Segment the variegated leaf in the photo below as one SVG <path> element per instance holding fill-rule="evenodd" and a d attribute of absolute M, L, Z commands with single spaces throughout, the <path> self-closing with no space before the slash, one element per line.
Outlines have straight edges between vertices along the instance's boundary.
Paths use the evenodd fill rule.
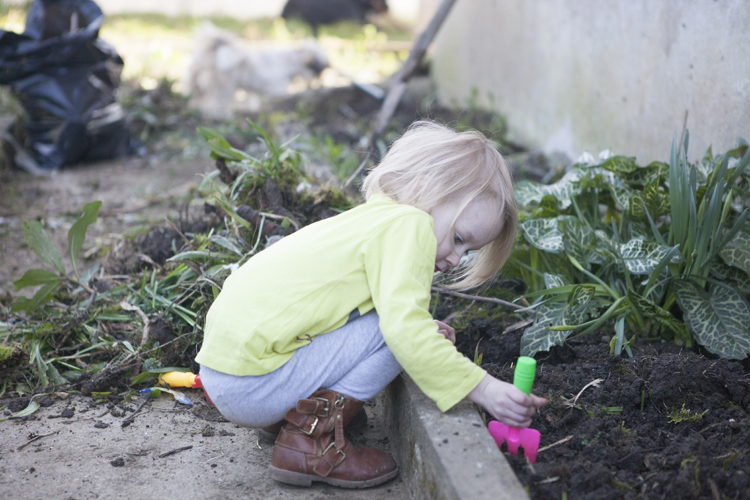
<path fill-rule="evenodd" d="M 725 280 L 730 282 L 743 293 L 750 294 L 750 276 L 741 269 L 727 265 L 719 260 L 716 259 L 711 262 L 710 271 L 712 275 L 720 280 Z"/>
<path fill-rule="evenodd" d="M 557 274 L 544 273 L 544 277 L 545 287 L 548 289 L 565 286 L 569 284 L 568 280 L 564 276 Z"/>
<path fill-rule="evenodd" d="M 562 345 L 567 338 L 574 330 L 562 331 L 549 330 L 548 327 L 555 326 L 573 326 L 583 324 L 589 318 L 589 311 L 588 304 L 595 294 L 594 286 L 577 286 L 571 294 L 567 302 L 554 302 L 545 304 L 539 307 L 537 311 L 534 324 L 525 331 L 521 339 L 521 354 L 525 356 L 533 356 L 536 352 L 545 351 L 556 345 Z"/>
<path fill-rule="evenodd" d="M 723 286 L 712 285 L 709 294 L 690 280 L 675 280 L 674 285 L 676 298 L 683 312 L 686 324 L 696 340 L 709 351 L 722 357 L 730 359 L 744 359 L 750 351 L 750 305 L 744 297 L 737 291 Z"/>
<path fill-rule="evenodd" d="M 589 311 L 588 304 L 595 294 L 595 287 L 591 286 L 581 285 L 574 289 L 568 301 L 568 308 L 565 313 L 564 325 L 578 325 L 586 322 L 589 316 Z"/>
<path fill-rule="evenodd" d="M 631 186 L 643 186 L 657 179 L 665 179 L 669 173 L 669 165 L 662 162 L 655 161 L 646 166 L 639 168 L 631 173 L 622 176 L 624 177 Z"/>
<path fill-rule="evenodd" d="M 558 223 L 557 219 L 527 219 L 520 224 L 522 230 L 527 241 L 535 247 L 541 250 L 553 253 L 558 253 L 564 250 L 562 239 L 562 234 L 558 228 Z"/>
<path fill-rule="evenodd" d="M 629 205 L 629 210 L 631 218 L 638 221 L 647 221 L 648 219 L 646 212 L 647 208 L 652 220 L 656 221 L 657 217 L 670 213 L 670 202 L 668 193 L 659 192 L 659 179 L 655 179 L 654 181 L 646 185 L 640 195 L 630 196 Z"/>
<path fill-rule="evenodd" d="M 521 181 L 516 185 L 514 190 L 517 203 L 521 206 L 528 206 L 531 202 L 541 203 L 544 196 L 548 195 L 552 195 L 556 197 L 559 203 L 560 209 L 567 209 L 571 204 L 570 198 L 580 193 L 580 189 L 575 183 L 582 177 L 582 172 L 577 169 L 573 169 L 564 175 L 562 179 L 555 183 L 550 185 L 545 185 L 530 181 Z"/>
<path fill-rule="evenodd" d="M 616 204 L 620 207 L 624 209 L 629 206 L 630 200 L 633 198 L 634 192 L 630 190 L 625 188 L 621 188 L 610 184 L 608 188 L 611 195 Z"/>
<path fill-rule="evenodd" d="M 636 162 L 636 159 L 632 157 L 614 156 L 599 165 L 599 167 L 620 175 L 625 175 L 633 173 L 639 168 Z"/>
<path fill-rule="evenodd" d="M 563 236 L 563 244 L 566 253 L 574 258 L 589 271 L 591 263 L 598 263 L 602 260 L 600 255 L 590 249 L 595 247 L 595 239 L 593 231 L 581 223 L 578 219 L 571 217 L 567 217 L 561 221 Z"/>
<path fill-rule="evenodd" d="M 684 322 L 677 319 L 668 311 L 660 307 L 653 302 L 628 289 L 628 294 L 631 304 L 635 306 L 642 316 L 653 320 L 657 322 L 672 331 L 677 338 L 681 338 L 686 340 L 690 340 L 690 334 Z"/>
<path fill-rule="evenodd" d="M 572 331 L 555 331 L 549 330 L 545 327 L 555 325 L 557 320 L 563 316 L 564 312 L 568 305 L 562 302 L 555 302 L 542 305 L 537 310 L 534 324 L 525 331 L 521 338 L 521 355 L 526 356 L 533 356 L 536 352 L 545 351 L 556 345 L 562 345 Z"/>
<path fill-rule="evenodd" d="M 750 234 L 740 231 L 729 241 L 719 254 L 728 265 L 743 269 L 750 277 Z"/>
<path fill-rule="evenodd" d="M 597 176 L 601 175 L 608 186 L 614 186 L 618 188 L 627 188 L 626 184 L 620 176 L 610 171 L 603 169 L 599 167 L 595 167 L 587 170 Z"/>
<path fill-rule="evenodd" d="M 669 250 L 669 247 L 661 245 L 652 241 L 646 241 L 639 239 L 633 239 L 624 244 L 617 245 L 622 260 L 628 270 L 633 274 L 650 274 Z M 678 254 L 671 259 L 671 263 L 679 263 L 682 257 Z"/>

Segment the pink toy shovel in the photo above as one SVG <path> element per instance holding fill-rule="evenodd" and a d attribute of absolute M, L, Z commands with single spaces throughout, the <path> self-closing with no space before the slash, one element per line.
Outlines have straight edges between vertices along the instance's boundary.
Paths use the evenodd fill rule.
<path fill-rule="evenodd" d="M 498 446 L 502 449 L 502 443 L 507 442 L 508 450 L 512 455 L 517 455 L 519 446 L 523 447 L 525 456 L 531 463 L 535 463 L 541 436 L 538 430 L 527 428 L 520 429 L 516 427 L 512 427 L 497 421 L 490 421 L 488 425 L 488 429 Z M 530 357 L 522 356 L 518 358 L 514 376 L 514 385 L 529 396 L 535 377 L 536 360 Z"/>

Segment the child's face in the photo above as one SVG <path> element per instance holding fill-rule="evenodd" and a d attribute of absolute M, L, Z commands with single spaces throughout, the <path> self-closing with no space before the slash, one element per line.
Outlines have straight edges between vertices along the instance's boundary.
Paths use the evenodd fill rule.
<path fill-rule="evenodd" d="M 500 210 L 500 204 L 497 200 L 490 198 L 485 198 L 471 202 L 457 218 L 454 228 L 450 227 L 459 207 L 459 203 L 445 203 L 435 206 L 430 213 L 434 222 L 437 245 L 437 251 L 435 267 L 436 272 L 442 272 L 451 267 L 456 267 L 465 252 L 479 249 L 498 237 L 501 228 L 497 221 Z"/>

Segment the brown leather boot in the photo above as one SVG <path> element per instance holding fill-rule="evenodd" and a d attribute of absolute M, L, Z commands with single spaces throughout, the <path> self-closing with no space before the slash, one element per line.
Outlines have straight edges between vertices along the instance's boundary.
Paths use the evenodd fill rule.
<path fill-rule="evenodd" d="M 365 403 L 329 390 L 316 391 L 309 399 L 299 400 L 296 407 L 287 411 L 284 418 L 288 423 L 282 428 L 276 440 L 269 472 L 272 478 L 283 483 L 308 486 L 317 481 L 348 488 L 363 488 L 378 485 L 396 476 L 399 472 L 396 463 L 387 453 L 370 448 L 353 446 L 344 436 L 343 427 L 352 420 Z"/>
<path fill-rule="evenodd" d="M 269 444 L 274 444 L 282 427 L 286 424 L 285 419 L 269 426 L 261 428 L 256 428 L 255 432 L 260 441 Z M 352 421 L 344 425 L 345 429 L 355 430 L 363 428 L 366 426 L 368 419 L 365 409 L 361 407 L 351 420 Z"/>

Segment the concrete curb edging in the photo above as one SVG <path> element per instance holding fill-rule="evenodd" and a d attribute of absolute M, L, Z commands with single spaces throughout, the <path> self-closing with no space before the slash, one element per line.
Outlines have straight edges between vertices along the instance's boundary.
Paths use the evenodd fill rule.
<path fill-rule="evenodd" d="M 391 443 L 391 449 L 395 452 L 402 480 L 407 484 L 413 499 L 470 500 L 528 500 L 528 495 L 485 427 L 478 413 L 469 402 L 463 402 L 443 414 L 436 406 L 414 383 L 406 374 L 397 377 L 380 395 L 378 403 L 382 404 L 390 436 L 396 441 Z"/>

